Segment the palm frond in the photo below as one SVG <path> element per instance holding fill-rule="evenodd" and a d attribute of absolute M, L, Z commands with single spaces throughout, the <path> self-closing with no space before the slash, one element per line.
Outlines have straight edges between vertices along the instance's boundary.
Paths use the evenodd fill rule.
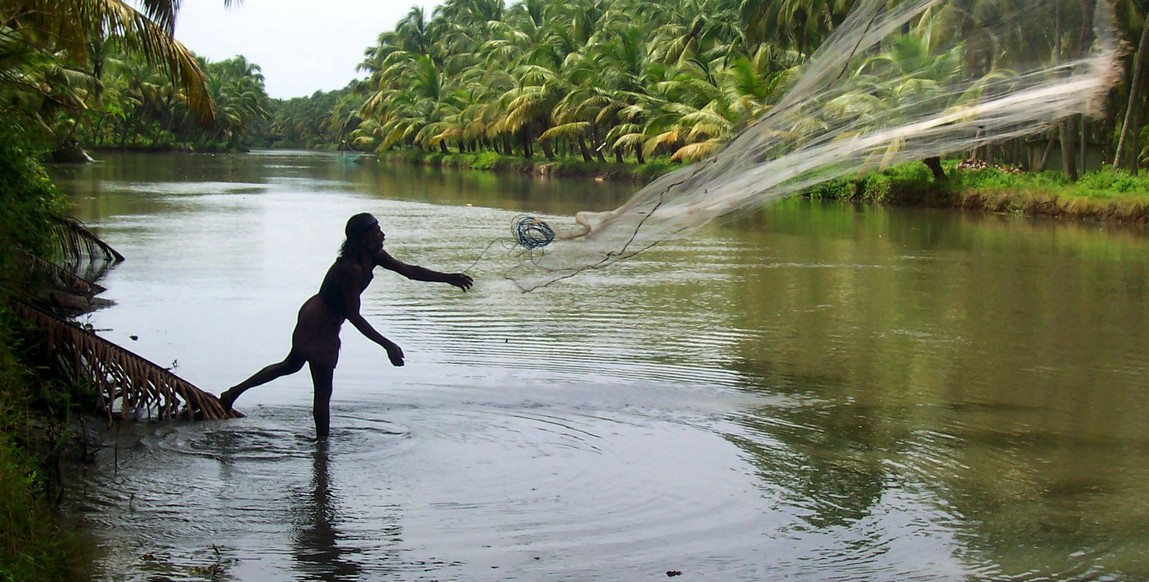
<path fill-rule="evenodd" d="M 706 141 L 690 144 L 678 149 L 671 157 L 671 161 L 689 163 L 707 158 L 720 149 L 723 143 L 721 139 L 711 139 Z"/>
<path fill-rule="evenodd" d="M 553 126 L 541 134 L 538 139 L 539 143 L 558 138 L 575 139 L 586 135 L 590 128 L 590 122 L 573 122 Z"/>
<path fill-rule="evenodd" d="M 200 389 L 166 369 L 79 326 L 22 302 L 12 301 L 9 307 L 32 326 L 34 344 L 52 372 L 67 380 L 89 384 L 97 392 L 97 410 L 110 420 L 191 418 L 209 420 L 225 419 L 239 414 L 226 412 L 215 396 Z"/>
<path fill-rule="evenodd" d="M 105 291 L 104 287 L 89 281 L 68 270 L 46 260 L 22 248 L 16 247 L 16 255 L 26 272 L 32 275 L 33 281 L 45 281 L 52 286 L 72 294 L 92 297 Z"/>
<path fill-rule="evenodd" d="M 69 217 L 60 217 L 57 222 L 56 239 L 59 245 L 57 250 L 63 260 L 76 261 L 86 258 L 92 260 L 100 259 L 113 262 L 121 262 L 125 259 L 121 254 L 94 234 L 79 220 Z"/>
<path fill-rule="evenodd" d="M 51 38 L 56 48 L 81 60 L 87 60 L 90 40 L 100 33 L 119 38 L 128 49 L 139 53 L 153 66 L 166 68 L 172 79 L 184 89 L 191 109 L 203 120 L 209 121 L 215 118 L 214 105 L 207 90 L 205 77 L 193 53 L 174 38 L 172 32 L 179 2 L 157 0 L 144 0 L 143 11 L 137 10 L 133 3 L 116 0 L 95 0 L 88 2 L 62 2 L 58 0 L 10 0 L 4 5 L 7 22 L 18 24 L 13 28 L 26 28 Z"/>

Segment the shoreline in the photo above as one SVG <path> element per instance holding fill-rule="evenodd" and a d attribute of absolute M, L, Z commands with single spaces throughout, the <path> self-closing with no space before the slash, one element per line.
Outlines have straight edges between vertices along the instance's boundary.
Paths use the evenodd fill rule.
<path fill-rule="evenodd" d="M 795 196 L 811 199 L 826 199 L 846 202 L 977 211 L 998 214 L 1013 214 L 1060 219 L 1139 225 L 1149 224 L 1149 174 L 1138 175 L 1107 170 L 1085 172 L 1079 182 L 1072 182 L 1057 172 L 1030 173 L 984 165 L 972 168 L 962 167 L 964 162 L 955 158 L 943 162 L 948 179 L 938 182 L 923 163 L 911 162 L 851 179 L 833 180 Z M 655 160 L 642 164 L 575 160 L 571 159 L 538 161 L 487 153 L 475 154 L 402 150 L 378 154 L 358 152 L 356 162 L 418 166 L 519 174 L 542 178 L 626 182 L 642 185 L 683 166 L 663 160 Z M 172 145 L 142 146 L 101 145 L 84 148 L 91 152 L 177 153 L 195 154 L 244 153 L 251 151 L 197 151 L 189 146 Z M 1085 195 L 1077 192 L 1088 177 L 1097 175 L 1105 177 L 1100 182 L 1118 187 L 1084 187 Z"/>
<path fill-rule="evenodd" d="M 925 164 L 912 162 L 852 179 L 830 181 L 798 196 L 809 199 L 825 199 L 845 202 L 962 210 L 1139 225 L 1149 224 L 1149 176 L 1138 177 L 1133 175 L 1106 176 L 1106 180 L 1116 183 L 1125 178 L 1133 185 L 1125 190 L 1087 188 L 1088 195 L 1073 194 L 1078 184 L 1050 173 L 1029 174 L 992 167 L 961 168 L 961 160 L 953 159 L 944 165 L 948 178 L 941 182 L 934 180 Z M 424 156 L 397 153 L 377 158 L 377 163 L 420 165 L 424 166 L 526 174 L 542 178 L 583 179 L 601 181 L 624 181 L 643 184 L 682 166 L 675 164 L 643 165 L 560 161 L 539 163 L 503 157 L 496 163 L 477 168 L 473 162 L 479 157 L 462 154 L 431 154 Z M 1117 174 L 1110 169 L 1085 174 Z"/>

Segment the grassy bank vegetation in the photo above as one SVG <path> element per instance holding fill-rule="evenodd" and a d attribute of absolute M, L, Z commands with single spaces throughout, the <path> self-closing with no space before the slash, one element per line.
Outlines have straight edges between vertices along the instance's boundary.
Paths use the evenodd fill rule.
<path fill-rule="evenodd" d="M 1149 174 L 1133 174 L 1108 168 L 1083 173 L 1075 182 L 1058 170 L 1035 173 L 954 158 L 941 162 L 947 178 L 938 181 L 924 163 L 913 162 L 897 165 L 882 171 L 826 182 L 804 193 L 805 198 L 898 205 L 963 208 L 998 213 L 1012 213 L 1140 223 L 1149 221 Z M 489 152 L 478 153 L 430 152 L 415 150 L 397 150 L 380 154 L 381 163 L 405 163 L 435 167 L 507 172 L 576 179 L 609 179 L 635 182 L 636 187 L 682 166 L 671 162 L 648 161 L 644 164 L 586 162 L 574 158 L 542 163 Z"/>
<path fill-rule="evenodd" d="M 9 314 L 0 315 L 0 442 L 0 498 L 3 508 L 0 512 L 0 581 L 35 581 L 76 580 L 81 569 L 79 563 L 78 540 L 58 525 L 53 505 L 47 494 L 52 488 L 44 456 L 52 457 L 53 444 L 38 413 L 34 412 L 35 378 L 9 347 L 18 343 L 12 330 L 14 323 Z"/>
<path fill-rule="evenodd" d="M 811 198 L 907 205 L 963 208 L 995 212 L 1138 223 L 1149 221 L 1149 175 L 1138 175 L 1107 169 L 1083 173 L 1077 181 L 1072 181 L 1060 172 L 1025 173 L 1011 168 L 964 163 L 956 159 L 942 162 L 948 178 L 936 181 L 925 164 L 908 163 L 863 176 L 824 183 L 806 194 Z"/>
<path fill-rule="evenodd" d="M 528 160 L 518 156 L 500 154 L 488 151 L 476 153 L 430 152 L 413 149 L 383 151 L 377 158 L 384 163 L 404 163 L 434 167 L 468 169 L 483 171 L 508 172 L 567 178 L 585 178 L 623 180 L 643 183 L 651 180 L 680 166 L 665 159 L 649 161 L 645 164 L 598 162 L 588 162 L 574 158 L 566 158 L 549 161 Z"/>
<path fill-rule="evenodd" d="M 70 404 L 52 395 L 68 392 L 48 390 L 36 378 L 22 350 L 23 327 L 8 309 L 8 301 L 30 284 L 17 256 L 19 247 L 43 254 L 49 246 L 50 220 L 65 209 L 64 201 L 49 181 L 45 173 L 15 135 L 0 131 L 0 206 L 5 209 L 0 215 L 0 509 L 0 581 L 36 581 L 75 580 L 79 571 L 76 539 L 58 525 L 48 493 L 52 488 L 52 466 L 61 441 L 60 421 L 70 415 Z"/>

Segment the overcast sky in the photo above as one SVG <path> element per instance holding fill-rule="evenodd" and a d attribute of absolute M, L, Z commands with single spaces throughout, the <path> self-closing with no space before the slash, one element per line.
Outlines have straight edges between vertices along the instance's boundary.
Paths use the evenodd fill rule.
<path fill-rule="evenodd" d="M 415 5 L 424 6 L 428 19 L 440 0 L 246 0 L 234 3 L 231 9 L 224 9 L 224 0 L 183 0 L 176 25 L 175 37 L 195 53 L 215 63 L 242 54 L 250 62 L 259 65 L 265 78 L 266 90 L 271 97 L 283 99 L 310 95 L 318 90 L 328 91 L 341 88 L 359 75 L 354 68 L 362 59 L 364 49 L 374 45 L 379 33 L 391 30 Z"/>

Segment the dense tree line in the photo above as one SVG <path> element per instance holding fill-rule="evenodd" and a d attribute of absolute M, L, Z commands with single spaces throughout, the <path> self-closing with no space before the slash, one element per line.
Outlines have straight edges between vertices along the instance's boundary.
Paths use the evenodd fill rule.
<path fill-rule="evenodd" d="M 102 55 L 99 95 L 90 106 L 81 111 L 77 120 L 76 139 L 85 146 L 94 147 L 108 146 L 166 148 L 181 147 L 198 151 L 211 150 L 237 151 L 249 147 L 268 119 L 271 102 L 264 88 L 264 80 L 259 67 L 240 56 L 220 62 L 209 62 L 197 56 L 196 62 L 204 74 L 208 94 L 214 107 L 214 118 L 205 119 L 195 114 L 189 107 L 184 95 L 161 70 L 152 66 L 141 56 L 119 51 Z"/>
<path fill-rule="evenodd" d="M 347 123 L 358 124 L 357 102 L 350 87 L 330 92 L 317 91 L 313 95 L 285 100 L 273 100 L 270 115 L 259 136 L 260 143 L 272 147 L 316 149 L 331 149 L 343 144 L 347 137 Z"/>
<path fill-rule="evenodd" d="M 654 155 L 685 162 L 704 158 L 771 106 L 815 48 L 842 22 L 854 2 L 719 0 L 684 0 L 668 3 L 645 0 L 578 0 L 560 3 L 526 0 L 508 5 L 502 0 L 449 0 L 429 14 L 417 6 L 366 50 L 361 69 L 368 77 L 341 94 L 337 109 L 298 104 L 297 110 L 311 110 L 312 126 L 325 128 L 302 143 L 344 134 L 354 149 L 379 152 L 397 148 L 467 152 L 490 151 L 540 160 L 572 155 L 586 160 L 643 162 Z M 1071 153 L 1083 132 L 1092 143 L 1103 144 L 1114 165 L 1126 167 L 1149 160 L 1149 128 L 1146 124 L 1146 46 L 1149 36 L 1146 0 L 1119 0 L 1117 20 L 1130 47 L 1124 59 L 1124 81 L 1110 94 L 1106 119 L 1086 121 L 1068 117 L 1048 140 L 1062 143 L 1067 173 L 1077 173 Z M 1066 0 L 1061 17 L 1067 21 L 1089 12 L 1091 1 Z M 968 15 L 987 13 L 977 0 L 969 0 Z M 1062 23 L 1033 23 L 1032 28 L 1053 30 Z M 907 58 L 894 47 L 888 59 Z"/>
<path fill-rule="evenodd" d="M 360 68 L 367 78 L 350 81 L 347 88 L 284 101 L 267 98 L 259 67 L 240 56 L 217 64 L 184 55 L 184 67 L 204 74 L 207 102 L 215 105 L 210 116 L 186 83 L 170 84 L 172 65 L 157 67 L 153 58 L 115 34 L 91 38 L 81 60 L 73 58 L 48 75 L 53 94 L 38 95 L 57 142 L 75 140 L 86 146 L 147 146 L 237 150 L 249 147 L 344 148 L 375 152 L 397 149 L 495 153 L 547 160 L 568 156 L 587 161 L 643 162 L 652 157 L 688 162 L 708 156 L 773 105 L 815 49 L 844 19 L 855 2 L 736 0 L 577 0 L 559 3 L 536 0 L 448 0 L 430 13 L 416 6 L 365 50 Z M 1104 120 L 1065 119 L 1050 140 L 1072 152 L 1081 136 L 1103 146 L 1114 165 L 1129 167 L 1149 160 L 1146 57 L 1148 0 L 1117 0 L 1117 19 L 1129 47 L 1124 60 L 1124 81 L 1112 92 Z M 1083 14 L 1095 0 L 1064 0 L 1064 15 Z M 981 14 L 986 0 L 966 0 L 969 15 Z M 1075 176 L 1072 156 L 1065 155 L 1066 171 Z M 1059 26 L 1052 23 L 1032 23 L 1041 28 Z M 58 52 L 37 57 L 58 60 Z"/>

